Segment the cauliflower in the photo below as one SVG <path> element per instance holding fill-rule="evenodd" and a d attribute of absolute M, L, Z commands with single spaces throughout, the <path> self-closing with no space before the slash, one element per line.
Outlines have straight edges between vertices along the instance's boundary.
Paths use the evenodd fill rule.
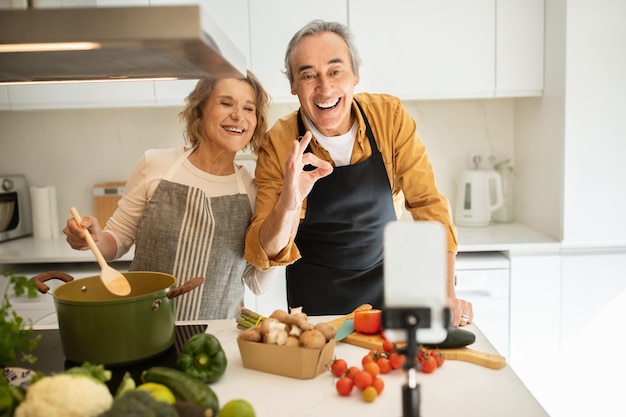
<path fill-rule="evenodd" d="M 14 417 L 94 417 L 107 410 L 112 406 L 113 398 L 107 386 L 87 376 L 81 375 L 59 374 L 42 378 L 38 380 L 28 388 L 25 400 L 21 403 L 15 411 Z"/>

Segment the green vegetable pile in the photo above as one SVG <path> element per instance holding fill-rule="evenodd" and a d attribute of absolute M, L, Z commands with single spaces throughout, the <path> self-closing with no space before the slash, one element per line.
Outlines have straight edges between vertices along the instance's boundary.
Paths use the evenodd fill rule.
<path fill-rule="evenodd" d="M 29 363 L 33 363 L 37 360 L 31 353 L 36 347 L 40 337 L 34 334 L 34 330 L 26 328 L 26 321 L 11 309 L 11 305 L 9 301 L 9 291 L 12 287 L 15 295 L 20 296 L 26 295 L 30 298 L 34 298 L 37 294 L 37 290 L 32 281 L 23 276 L 18 276 L 14 275 L 12 269 L 8 269 L 3 275 L 10 280 L 4 292 L 0 306 L 0 368 L 15 365 L 19 360 Z"/>

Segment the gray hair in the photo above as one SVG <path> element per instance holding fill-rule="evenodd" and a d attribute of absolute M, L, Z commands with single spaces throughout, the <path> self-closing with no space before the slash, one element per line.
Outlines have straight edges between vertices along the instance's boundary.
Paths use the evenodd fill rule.
<path fill-rule="evenodd" d="M 283 71 L 292 86 L 294 81 L 291 69 L 291 55 L 293 50 L 300 42 L 304 37 L 325 32 L 331 32 L 340 36 L 346 43 L 348 47 L 351 60 L 352 71 L 356 74 L 358 74 L 361 62 L 359 54 L 355 44 L 353 34 L 347 26 L 338 22 L 329 22 L 321 20 L 313 20 L 306 25 L 293 35 L 289 43 L 286 51 L 284 63 L 285 67 Z"/>

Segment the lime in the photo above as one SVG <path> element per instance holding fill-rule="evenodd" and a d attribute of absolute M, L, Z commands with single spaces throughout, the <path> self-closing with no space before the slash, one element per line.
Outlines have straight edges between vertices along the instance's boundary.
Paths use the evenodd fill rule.
<path fill-rule="evenodd" d="M 164 402 L 169 404 L 173 404 L 176 402 L 176 398 L 170 389 L 166 386 L 162 384 L 151 382 L 147 382 L 137 386 L 137 389 L 145 391 L 151 394 L 156 400 Z"/>
<path fill-rule="evenodd" d="M 218 417 L 256 417 L 255 412 L 251 404 L 246 401 L 242 399 L 235 399 L 226 403 L 221 409 L 218 414 Z"/>

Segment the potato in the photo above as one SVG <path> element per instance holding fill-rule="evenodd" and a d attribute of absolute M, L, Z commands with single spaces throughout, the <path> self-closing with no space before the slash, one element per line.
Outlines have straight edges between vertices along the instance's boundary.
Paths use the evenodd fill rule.
<path fill-rule="evenodd" d="M 319 349 L 323 348 L 326 344 L 326 339 L 324 335 L 318 330 L 312 329 L 313 330 L 308 330 L 304 332 L 300 335 L 299 342 L 299 346 L 301 347 L 313 349 Z"/>

